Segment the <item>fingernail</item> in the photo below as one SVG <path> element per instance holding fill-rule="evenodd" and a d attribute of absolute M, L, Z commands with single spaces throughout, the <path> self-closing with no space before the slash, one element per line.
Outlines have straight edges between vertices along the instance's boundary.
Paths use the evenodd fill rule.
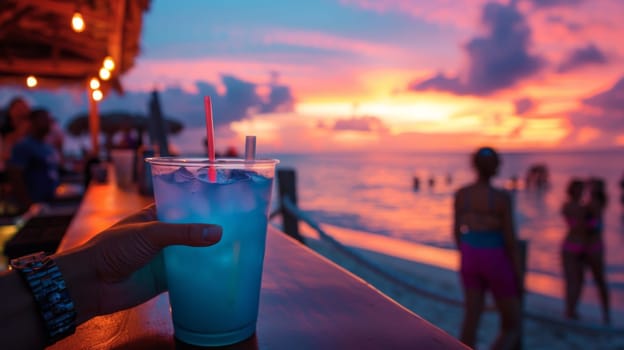
<path fill-rule="evenodd" d="M 222 234 L 222 230 L 220 226 L 212 226 L 210 227 L 204 227 L 202 231 L 202 240 L 207 241 L 211 242 L 220 240 Z"/>

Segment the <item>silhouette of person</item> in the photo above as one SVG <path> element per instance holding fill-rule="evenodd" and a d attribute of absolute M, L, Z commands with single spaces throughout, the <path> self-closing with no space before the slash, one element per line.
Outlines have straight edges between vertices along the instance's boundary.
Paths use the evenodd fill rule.
<path fill-rule="evenodd" d="M 121 136 L 119 140 L 115 145 L 114 148 L 125 149 L 131 149 L 136 150 L 140 146 L 139 139 L 133 133 L 132 127 L 128 124 L 125 124 L 120 128 Z"/>
<path fill-rule="evenodd" d="M 224 157 L 234 158 L 238 157 L 238 152 L 235 146 L 230 146 L 226 149 Z"/>
<path fill-rule="evenodd" d="M 623 175 L 619 183 L 620 191 L 621 191 L 620 198 L 620 202 L 623 206 L 624 204 L 624 175 Z"/>
<path fill-rule="evenodd" d="M 419 191 L 420 187 L 420 178 L 417 176 L 416 175 L 413 179 L 413 190 L 415 191 Z"/>
<path fill-rule="evenodd" d="M 55 149 L 44 140 L 50 130 L 51 120 L 48 112 L 42 109 L 30 111 L 29 118 L 30 127 L 28 135 L 14 145 L 8 164 L 8 176 L 13 185 L 16 198 L 21 207 L 25 209 L 34 202 L 49 202 L 55 198 L 55 190 L 59 183 L 59 158 Z"/>
<path fill-rule="evenodd" d="M 587 205 L 587 230 L 588 234 L 586 246 L 586 262 L 591 271 L 598 290 L 603 312 L 603 322 L 610 325 L 610 309 L 609 294 L 605 274 L 605 247 L 602 234 L 604 230 L 604 214 L 608 201 L 604 180 L 599 178 L 591 178 L 588 183 L 588 187 L 589 197 Z"/>
<path fill-rule="evenodd" d="M 567 232 L 562 245 L 561 254 L 565 285 L 565 317 L 571 319 L 578 319 L 577 307 L 583 285 L 584 265 L 584 254 L 586 250 L 586 209 L 582 203 L 582 199 L 584 187 L 583 181 L 576 179 L 572 179 L 569 183 L 566 190 L 567 198 L 562 207 L 561 211 L 567 226 Z"/>
<path fill-rule="evenodd" d="M 461 256 L 460 274 L 464 293 L 464 316 L 460 338 L 463 343 L 471 347 L 475 347 L 477 330 L 485 301 L 485 294 L 488 290 L 494 297 L 500 318 L 500 331 L 493 345 L 494 349 L 509 349 L 519 345 L 521 330 L 521 317 L 522 269 L 512 212 L 512 200 L 508 193 L 491 185 L 491 178 L 497 174 L 500 163 L 500 159 L 496 151 L 488 146 L 477 150 L 472 157 L 472 162 L 477 178 L 475 182 L 459 189 L 454 195 L 454 237 Z"/>
<path fill-rule="evenodd" d="M 576 310 L 581 294 L 584 283 L 584 270 L 588 267 L 592 273 L 598 291 L 603 313 L 603 323 L 610 324 L 610 310 L 608 289 L 605 276 L 604 245 L 602 237 L 603 226 L 603 213 L 607 203 L 607 199 L 604 187 L 604 181 L 600 179 L 591 179 L 585 183 L 579 180 L 573 180 L 568 187 L 568 201 L 563 205 L 562 212 L 568 226 L 568 232 L 562 246 L 562 258 L 566 283 L 566 318 L 577 319 L 578 315 Z M 588 191 L 588 199 L 586 203 L 582 202 L 583 192 Z"/>
<path fill-rule="evenodd" d="M 29 131 L 29 121 L 30 107 L 22 97 L 15 97 L 8 105 L 6 118 L 3 124 L 0 128 L 0 133 L 2 136 L 2 144 L 0 156 L 0 162 L 6 163 L 10 158 L 13 147 L 17 143 L 27 135 Z"/>

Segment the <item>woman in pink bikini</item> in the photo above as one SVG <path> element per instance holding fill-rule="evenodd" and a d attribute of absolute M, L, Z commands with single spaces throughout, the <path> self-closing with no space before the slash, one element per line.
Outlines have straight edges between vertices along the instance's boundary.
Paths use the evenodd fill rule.
<path fill-rule="evenodd" d="M 584 271 L 587 266 L 591 271 L 598 290 L 603 312 L 603 323 L 610 324 L 609 294 L 605 276 L 604 251 L 604 245 L 602 237 L 603 225 L 603 213 L 607 203 L 607 197 L 605 191 L 604 181 L 600 179 L 591 179 L 585 184 L 579 180 L 572 180 L 568 187 L 568 201 L 563 205 L 562 212 L 568 226 L 568 232 L 562 245 L 562 258 L 566 288 L 566 308 L 565 317 L 572 319 L 578 319 L 578 315 L 576 310 L 584 283 Z M 583 204 L 581 200 L 585 186 L 589 194 L 587 203 Z"/>
<path fill-rule="evenodd" d="M 582 203 L 582 199 L 584 187 L 583 181 L 576 179 L 572 179 L 567 187 L 567 199 L 562 208 L 562 213 L 567 225 L 567 233 L 562 246 L 562 261 L 565 284 L 565 317 L 571 319 L 577 319 L 578 317 L 576 309 L 582 289 L 584 276 L 584 255 L 589 250 L 595 249 L 595 247 L 590 247 L 586 245 L 587 233 L 586 221 L 587 219 L 587 209 Z"/>
<path fill-rule="evenodd" d="M 485 291 L 490 291 L 494 297 L 500 317 L 500 332 L 492 348 L 497 349 L 510 349 L 516 347 L 520 341 L 521 315 L 522 271 L 512 212 L 512 201 L 508 193 L 491 185 L 491 178 L 496 175 L 500 164 L 499 156 L 491 147 L 479 148 L 472 158 L 473 166 L 477 173 L 477 181 L 456 191 L 454 202 L 454 237 L 461 254 L 461 267 L 460 272 L 464 293 L 465 312 L 460 339 L 463 343 L 471 347 L 475 346 L 477 329 L 485 301 Z"/>

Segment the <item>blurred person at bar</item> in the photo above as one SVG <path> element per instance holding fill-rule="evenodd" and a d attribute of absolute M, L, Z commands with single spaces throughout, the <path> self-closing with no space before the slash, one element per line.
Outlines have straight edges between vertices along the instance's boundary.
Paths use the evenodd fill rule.
<path fill-rule="evenodd" d="M 15 97 L 10 102 L 6 110 L 6 115 L 0 128 L 0 134 L 2 138 L 2 142 L 0 156 L 0 162 L 6 164 L 11 155 L 11 152 L 15 144 L 25 137 L 26 137 L 29 131 L 29 120 L 30 108 L 26 101 L 21 97 Z"/>
<path fill-rule="evenodd" d="M 476 181 L 459 189 L 454 195 L 454 237 L 461 256 L 460 274 L 464 293 L 464 316 L 460 338 L 463 343 L 471 347 L 475 347 L 477 330 L 485 302 L 486 292 L 490 291 L 494 297 L 500 318 L 500 330 L 492 349 L 512 349 L 519 345 L 521 332 L 521 313 L 522 271 L 520 254 L 513 221 L 512 200 L 508 193 L 492 186 L 491 179 L 498 173 L 500 158 L 496 151 L 488 146 L 477 150 L 472 156 L 472 164 L 477 176 Z"/>
<path fill-rule="evenodd" d="M 7 165 L 8 176 L 18 203 L 23 209 L 27 209 L 33 202 L 49 202 L 54 200 L 56 189 L 59 183 L 59 156 L 53 147 L 45 141 L 51 126 L 51 117 L 46 109 L 36 109 L 31 112 L 28 117 L 30 125 L 28 134 L 13 147 Z"/>
<path fill-rule="evenodd" d="M 50 120 L 50 129 L 49 133 L 45 136 L 45 142 L 49 144 L 54 148 L 61 160 L 61 163 L 63 163 L 64 151 L 63 149 L 65 136 L 63 131 L 58 122 L 55 118 L 51 117 Z"/>
<path fill-rule="evenodd" d="M 118 141 L 114 144 L 113 148 L 124 149 L 131 149 L 136 151 L 142 144 L 142 142 L 139 137 L 135 134 L 130 124 L 126 123 L 123 123 L 120 128 L 121 135 Z"/>
<path fill-rule="evenodd" d="M 219 242 L 223 230 L 220 226 L 207 224 L 172 224 L 157 221 L 155 207 L 152 205 L 112 225 L 81 246 L 48 257 L 38 254 L 11 260 L 11 270 L 0 273 L 0 298 L 5 301 L 0 304 L 0 338 L 3 349 L 40 349 L 72 334 L 77 326 L 97 316 L 109 314 L 141 304 L 167 290 L 163 257 L 160 253 L 163 248 L 170 245 L 209 246 Z"/>

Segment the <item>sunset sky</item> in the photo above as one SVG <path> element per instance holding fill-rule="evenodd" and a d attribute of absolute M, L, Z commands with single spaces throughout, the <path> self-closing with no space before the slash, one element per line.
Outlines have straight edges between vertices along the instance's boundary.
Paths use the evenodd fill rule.
<path fill-rule="evenodd" d="M 155 0 L 144 18 L 142 52 L 133 69 L 123 77 L 125 96 L 107 96 L 101 107 L 102 111 L 120 109 L 146 111 L 149 91 L 159 88 L 164 112 L 184 122 L 187 130 L 172 141 L 185 152 L 201 150 L 203 115 L 202 95 L 210 94 L 214 100 L 218 145 L 243 145 L 244 135 L 257 134 L 261 151 L 317 152 L 378 149 L 391 150 L 467 150 L 486 143 L 504 150 L 624 147 L 624 46 L 620 44 L 624 35 L 624 0 L 530 0 L 506 1 L 452 0 L 430 1 L 389 0 L 245 1 L 189 1 Z M 19 91 L 34 104 L 49 107 L 62 124 L 87 107 L 82 91 Z M 17 90 L 1 88 L 0 103 L 6 103 Z"/>

